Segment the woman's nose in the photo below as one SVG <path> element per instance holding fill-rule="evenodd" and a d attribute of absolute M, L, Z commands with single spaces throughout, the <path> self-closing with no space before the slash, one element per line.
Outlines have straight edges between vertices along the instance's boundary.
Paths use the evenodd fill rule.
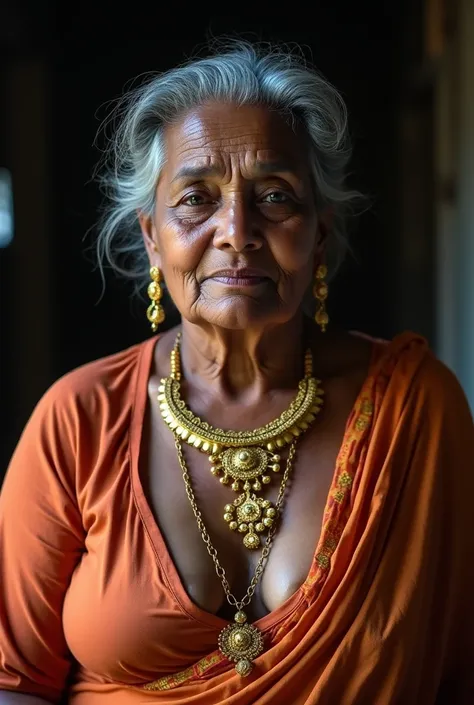
<path fill-rule="evenodd" d="M 216 227 L 214 237 L 214 246 L 219 249 L 240 252 L 246 250 L 257 250 L 261 248 L 263 243 L 261 234 L 257 226 L 256 219 L 256 214 L 252 212 L 251 204 L 246 204 L 243 200 L 239 199 L 222 206 L 214 216 L 216 220 Z"/>

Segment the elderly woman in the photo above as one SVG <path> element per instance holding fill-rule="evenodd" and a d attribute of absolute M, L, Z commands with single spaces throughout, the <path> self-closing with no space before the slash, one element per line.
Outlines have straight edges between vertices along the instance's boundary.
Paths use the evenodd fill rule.
<path fill-rule="evenodd" d="M 418 335 L 405 332 L 389 343 L 331 329 L 325 306 L 334 251 L 343 244 L 344 215 L 355 195 L 344 186 L 344 169 L 349 156 L 344 105 L 336 90 L 294 56 L 240 44 L 150 79 L 119 106 L 120 123 L 110 146 L 110 208 L 99 237 L 99 251 L 115 264 L 118 255 L 135 256 L 134 274 L 150 273 L 148 314 L 155 336 L 124 351 L 81 367 L 54 383 L 37 406 L 14 453 L 1 494 L 0 704 L 145 705 L 155 703 L 206 705 L 471 705 L 474 701 L 474 543 L 472 527 L 474 427 L 461 386 Z M 160 335 L 163 283 L 182 317 L 181 325 Z M 307 290 L 316 297 L 314 320 L 305 313 Z"/>

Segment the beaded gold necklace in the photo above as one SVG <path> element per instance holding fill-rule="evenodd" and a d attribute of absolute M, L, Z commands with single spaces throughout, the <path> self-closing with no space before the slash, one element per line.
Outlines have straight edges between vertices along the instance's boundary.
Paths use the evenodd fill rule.
<path fill-rule="evenodd" d="M 161 381 L 158 397 L 162 417 L 174 434 L 177 453 L 187 494 L 202 537 L 222 584 L 228 602 L 237 610 L 233 622 L 223 629 L 219 636 L 219 649 L 228 659 L 236 663 L 236 671 L 243 677 L 251 672 L 254 659 L 263 651 L 263 636 L 255 626 L 247 623 L 247 616 L 243 609 L 250 603 L 264 569 L 274 537 L 295 455 L 297 439 L 309 428 L 321 408 L 323 392 L 319 381 L 312 377 L 312 354 L 308 350 L 305 356 L 305 375 L 299 384 L 297 395 L 280 417 L 253 431 L 229 431 L 213 427 L 192 413 L 180 396 L 181 371 L 180 348 L 180 334 L 178 334 L 171 356 L 171 375 Z M 244 597 L 239 601 L 234 596 L 202 518 L 194 493 L 182 446 L 183 441 L 209 455 L 212 473 L 220 478 L 221 484 L 228 485 L 232 479 L 232 489 L 241 495 L 224 507 L 224 519 L 232 530 L 242 532 L 244 547 L 256 550 L 261 544 L 260 534 L 267 533 L 261 556 L 257 564 L 254 575 Z M 289 451 L 275 506 L 256 494 L 272 481 L 269 472 L 280 473 L 280 450 L 288 445 Z"/>
<path fill-rule="evenodd" d="M 269 501 L 257 496 L 263 486 L 271 483 L 271 476 L 280 472 L 280 450 L 290 444 L 309 428 L 321 408 L 323 392 L 319 381 L 312 376 L 312 353 L 308 350 L 305 356 L 305 376 L 299 383 L 298 392 L 289 406 L 278 418 L 255 430 L 243 431 L 232 431 L 213 427 L 199 418 L 187 407 L 180 394 L 181 379 L 180 338 L 179 333 L 171 354 L 171 375 L 161 381 L 158 398 L 162 417 L 177 438 L 207 454 L 211 464 L 210 470 L 213 475 L 220 477 L 220 482 L 225 485 L 231 483 L 232 490 L 241 493 L 235 501 L 226 505 L 224 509 L 224 518 L 230 529 L 244 534 L 243 543 L 247 549 L 256 549 L 261 545 L 260 534 L 271 528 L 277 517 L 277 510 Z"/>

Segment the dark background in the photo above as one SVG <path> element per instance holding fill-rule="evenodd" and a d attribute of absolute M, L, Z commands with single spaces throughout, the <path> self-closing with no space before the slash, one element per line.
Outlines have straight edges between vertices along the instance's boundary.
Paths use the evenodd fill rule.
<path fill-rule="evenodd" d="M 390 337 L 413 323 L 430 339 L 433 335 L 432 276 L 432 247 L 425 241 L 417 297 L 408 307 L 403 295 L 403 252 L 398 235 L 401 225 L 401 173 L 405 167 L 400 155 L 400 115 L 408 103 L 423 115 L 430 107 L 431 94 L 417 74 L 423 51 L 422 2 L 347 1 L 269 4 L 258 15 L 238 4 L 228 13 L 208 14 L 205 3 L 192 6 L 132 3 L 83 2 L 55 4 L 6 1 L 0 31 L 2 116 L 0 126 L 0 164 L 11 171 L 14 184 L 16 231 L 12 246 L 0 251 L 1 419 L 2 437 L 1 460 L 4 468 L 23 426 L 39 396 L 59 376 L 76 366 L 138 342 L 150 334 L 145 316 L 146 300 L 132 300 L 132 286 L 109 275 L 102 298 L 100 277 L 88 252 L 101 198 L 96 184 L 91 181 L 92 171 L 100 155 L 93 142 L 101 121 L 107 115 L 107 102 L 119 96 L 133 78 L 145 72 L 167 69 L 194 53 L 210 37 L 226 34 L 301 44 L 316 66 L 338 87 L 347 102 L 354 149 L 350 183 L 371 197 L 371 208 L 350 225 L 354 255 L 347 260 L 329 295 L 332 320 L 377 336 Z M 422 207 L 431 190 L 429 176 L 418 195 Z M 421 139 L 430 139 L 430 115 L 423 123 Z M 175 321 L 170 311 L 166 323 Z"/>

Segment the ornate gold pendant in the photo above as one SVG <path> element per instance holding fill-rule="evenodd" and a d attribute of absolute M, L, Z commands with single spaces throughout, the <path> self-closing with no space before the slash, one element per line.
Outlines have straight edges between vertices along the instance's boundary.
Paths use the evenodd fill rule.
<path fill-rule="evenodd" d="M 221 479 L 222 484 L 227 484 L 232 477 L 232 489 L 239 492 L 242 488 L 241 482 L 245 491 L 253 490 L 259 492 L 262 488 L 262 484 L 269 484 L 272 476 L 266 471 L 270 470 L 277 474 L 280 470 L 280 455 L 256 446 L 252 447 L 230 448 L 219 454 L 210 456 L 210 461 L 216 471 L 210 470 L 215 474 L 224 473 Z"/>
<path fill-rule="evenodd" d="M 210 456 L 211 471 L 215 475 L 223 474 L 220 480 L 223 484 L 227 484 L 232 480 L 232 489 L 237 492 L 243 488 L 244 492 L 232 503 L 225 506 L 224 520 L 228 523 L 231 530 L 237 530 L 245 535 L 243 539 L 244 546 L 249 549 L 259 548 L 261 541 L 259 535 L 272 527 L 277 517 L 277 512 L 270 502 L 250 493 L 250 490 L 260 491 L 263 485 L 270 483 L 272 477 L 266 473 L 268 469 L 277 474 L 280 470 L 280 456 L 259 447 L 245 447 L 240 449 L 230 448 L 218 455 Z"/>
<path fill-rule="evenodd" d="M 228 523 L 230 529 L 244 534 L 243 541 L 244 546 L 249 549 L 255 549 L 260 547 L 261 540 L 259 535 L 272 527 L 277 519 L 278 513 L 269 500 L 265 500 L 247 492 L 241 495 L 231 504 L 226 504 L 225 509 L 224 520 Z"/>
<path fill-rule="evenodd" d="M 227 626 L 220 633 L 218 642 L 221 653 L 230 660 L 236 663 L 235 669 L 240 676 L 244 677 L 249 675 L 253 668 L 253 660 L 258 657 L 263 650 L 264 646 L 262 633 L 254 626 L 247 623 L 247 615 L 240 609 L 234 617 L 235 623 Z"/>

